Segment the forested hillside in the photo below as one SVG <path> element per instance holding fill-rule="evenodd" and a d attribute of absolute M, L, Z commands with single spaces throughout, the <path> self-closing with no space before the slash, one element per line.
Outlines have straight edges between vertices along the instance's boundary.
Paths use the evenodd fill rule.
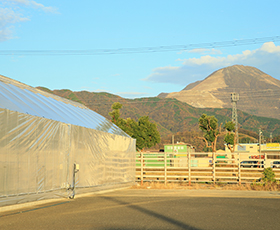
<path fill-rule="evenodd" d="M 114 102 L 119 102 L 124 105 L 121 110 L 121 117 L 137 119 L 142 116 L 149 116 L 151 121 L 156 122 L 162 138 L 162 142 L 171 142 L 171 135 L 177 136 L 175 141 L 183 141 L 195 145 L 200 145 L 202 141 L 196 138 L 199 135 L 203 135 L 199 133 L 198 124 L 198 118 L 204 113 L 208 115 L 213 115 L 218 119 L 218 123 L 225 123 L 231 120 L 231 109 L 214 109 L 206 108 L 202 109 L 193 107 L 184 102 L 178 101 L 177 99 L 153 97 L 149 98 L 127 99 L 108 93 L 94 93 L 85 91 L 75 92 L 68 90 L 56 90 L 52 91 L 42 87 L 37 87 L 43 90 L 57 95 L 83 104 L 107 118 L 110 119 L 108 114 L 111 110 L 111 107 Z M 251 141 L 257 140 L 258 131 L 261 127 L 265 136 L 267 139 L 272 131 L 274 137 L 280 135 L 280 120 L 271 118 L 259 117 L 240 111 L 238 111 L 238 117 L 240 134 L 240 138 L 246 138 Z M 221 139 L 220 144 L 223 148 L 223 143 Z"/>

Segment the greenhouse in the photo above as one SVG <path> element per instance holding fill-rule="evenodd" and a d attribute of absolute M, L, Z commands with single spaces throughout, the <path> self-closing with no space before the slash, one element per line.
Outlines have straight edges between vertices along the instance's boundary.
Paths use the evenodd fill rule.
<path fill-rule="evenodd" d="M 56 96 L 0 75 L 0 202 L 0 206 L 58 197 L 73 198 L 75 194 L 85 193 L 95 191 L 118 188 L 133 185 L 135 177 L 135 163 L 136 141 L 129 136 L 110 121 L 81 104 Z"/>

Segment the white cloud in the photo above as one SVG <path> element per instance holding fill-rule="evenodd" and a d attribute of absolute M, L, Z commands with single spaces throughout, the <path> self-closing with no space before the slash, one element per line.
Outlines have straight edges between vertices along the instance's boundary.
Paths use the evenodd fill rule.
<path fill-rule="evenodd" d="M 265 52 L 272 53 L 279 53 L 280 51 L 280 46 L 274 46 L 276 45 L 272 42 L 266 42 L 268 43 L 264 43 L 262 47 L 259 49 Z"/>
<path fill-rule="evenodd" d="M 277 46 L 272 42 L 265 43 L 258 49 L 250 51 L 251 50 L 246 50 L 239 54 L 224 56 L 216 56 L 206 55 L 199 58 L 180 59 L 176 60 L 182 63 L 179 67 L 161 67 L 154 69 L 152 74 L 148 76 L 145 80 L 154 82 L 169 83 L 179 84 L 185 86 L 190 83 L 206 78 L 210 74 L 216 70 L 222 68 L 232 65 L 239 64 L 251 66 L 258 68 L 268 74 L 276 78 L 280 79 L 280 71 L 279 67 L 280 61 L 280 46 Z"/>
<path fill-rule="evenodd" d="M 118 92 L 115 94 L 122 96 L 120 97 L 131 98 L 137 98 L 142 96 L 142 97 L 147 95 L 147 93 L 139 92 Z"/>
<path fill-rule="evenodd" d="M 97 92 L 95 93 L 99 92 L 103 92 L 112 93 L 111 91 L 104 89 L 100 88 L 102 89 L 97 89 L 91 91 L 93 92 Z"/>
<path fill-rule="evenodd" d="M 30 18 L 23 15 L 24 11 L 19 6 L 31 7 L 33 8 L 42 10 L 46 12 L 56 13 L 58 11 L 53 7 L 47 7 L 42 4 L 38 3 L 34 1 L 26 0 L 8 0 L 0 2 L 0 42 L 2 42 L 14 38 L 13 34 L 15 26 L 19 23 L 27 21 L 31 20 L 30 19 Z"/>
<path fill-rule="evenodd" d="M 187 53 L 191 53 L 204 55 L 208 54 L 206 55 L 215 55 L 220 54 L 218 55 L 222 54 L 222 51 L 217 49 L 211 48 L 213 49 L 199 48 L 195 48 L 197 49 L 187 50 L 183 50 L 179 52 L 178 53 L 178 54 Z"/>
<path fill-rule="evenodd" d="M 147 93 L 137 92 L 118 92 L 118 94 L 127 95 L 142 95 Z"/>
<path fill-rule="evenodd" d="M 0 8 L 0 41 L 4 41 L 12 38 L 13 37 L 12 34 L 13 26 L 15 23 L 27 21 L 30 20 L 26 17 L 23 17 L 21 14 L 17 13 L 11 9 L 7 8 Z"/>
<path fill-rule="evenodd" d="M 116 77 L 120 76 L 120 74 L 113 74 L 112 77 Z"/>
<path fill-rule="evenodd" d="M 185 51 L 189 53 L 193 53 L 205 55 L 207 54 L 210 55 L 222 54 L 222 52 L 220 50 L 212 48 L 213 49 L 209 49 L 200 48 L 196 49 Z"/>
<path fill-rule="evenodd" d="M 58 10 L 54 7 L 49 7 L 45 6 L 42 4 L 35 1 L 29 0 L 8 0 L 11 2 L 17 3 L 23 5 L 27 7 L 31 7 L 42 10 L 46 12 L 56 13 L 57 11 Z"/>

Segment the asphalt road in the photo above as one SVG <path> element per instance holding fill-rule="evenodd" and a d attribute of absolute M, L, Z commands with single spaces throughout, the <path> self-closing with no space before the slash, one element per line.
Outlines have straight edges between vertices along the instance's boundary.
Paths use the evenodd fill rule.
<path fill-rule="evenodd" d="M 280 229 L 279 219 L 280 213 L 280 192 L 229 191 L 209 190 L 138 190 L 126 189 L 113 192 L 83 196 L 78 197 L 73 200 L 61 200 L 21 209 L 0 212 L 0 229 L 6 230 L 11 229 L 15 230 L 34 229 L 102 229 L 106 230 L 115 229 L 213 229 L 244 229 L 248 230 L 265 229 Z"/>

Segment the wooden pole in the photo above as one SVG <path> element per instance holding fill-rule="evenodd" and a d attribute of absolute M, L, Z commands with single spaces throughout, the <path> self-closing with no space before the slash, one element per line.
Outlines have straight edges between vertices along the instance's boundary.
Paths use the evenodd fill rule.
<path fill-rule="evenodd" d="M 141 153 L 140 157 L 141 155 L 141 185 L 143 185 L 143 165 L 144 163 L 143 158 L 143 154 L 141 151 L 140 155 Z"/>
<path fill-rule="evenodd" d="M 238 153 L 238 177 L 239 185 L 241 185 L 241 171 L 240 158 L 240 153 Z"/>
<path fill-rule="evenodd" d="M 213 182 L 215 185 L 215 154 L 213 151 L 212 156 L 212 165 L 213 173 L 212 171 L 213 177 Z"/>
<path fill-rule="evenodd" d="M 165 151 L 164 156 L 164 183 L 166 187 L 167 181 L 167 154 Z"/>
<path fill-rule="evenodd" d="M 189 180 L 188 178 L 189 187 L 191 184 L 191 153 L 189 150 L 188 157 L 188 174 Z"/>

